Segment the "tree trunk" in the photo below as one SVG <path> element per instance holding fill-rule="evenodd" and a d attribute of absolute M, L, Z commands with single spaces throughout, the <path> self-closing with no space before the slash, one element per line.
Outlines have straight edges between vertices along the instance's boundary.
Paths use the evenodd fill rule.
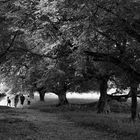
<path fill-rule="evenodd" d="M 59 102 L 58 106 L 63 105 L 69 104 L 68 103 L 68 101 L 66 97 L 66 93 L 61 93 L 57 94 L 58 96 Z"/>
<path fill-rule="evenodd" d="M 131 86 L 131 92 L 132 96 L 131 101 L 131 118 L 134 122 L 136 120 L 137 114 L 137 84 L 135 83 L 134 82 Z"/>
<path fill-rule="evenodd" d="M 43 92 L 41 92 L 39 93 L 40 97 L 40 101 L 45 101 L 44 96 L 45 98 L 45 93 Z"/>
<path fill-rule="evenodd" d="M 100 96 L 98 104 L 97 108 L 98 106 L 97 111 L 97 113 L 103 113 L 105 108 L 107 95 L 107 91 L 108 85 L 107 86 L 108 79 L 106 78 L 102 78 L 100 82 Z"/>

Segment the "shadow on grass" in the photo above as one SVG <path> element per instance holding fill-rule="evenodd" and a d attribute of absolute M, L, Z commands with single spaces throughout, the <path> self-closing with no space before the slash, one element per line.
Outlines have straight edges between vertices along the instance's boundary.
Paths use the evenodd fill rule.
<path fill-rule="evenodd" d="M 53 104 L 49 104 L 46 102 L 38 102 L 28 107 L 28 108 L 32 109 L 36 109 L 44 112 L 53 113 L 53 112 L 56 113 L 62 112 L 73 111 L 84 111 L 86 112 L 91 111 L 95 111 L 97 110 L 97 106 L 98 102 L 96 100 L 95 102 L 89 103 L 81 103 L 83 104 L 75 103 L 69 103 L 68 105 L 58 106 L 57 105 L 56 103 L 55 105 L 55 101 Z M 125 113 L 130 113 L 130 104 L 123 102 L 123 103 L 112 101 L 110 104 L 111 112 L 122 113 L 122 112 Z"/>
<path fill-rule="evenodd" d="M 37 128 L 32 123 L 25 120 L 20 119 L 16 118 L 6 117 L 8 118 L 0 119 L 0 138 L 1 140 L 4 139 L 2 140 L 11 139 L 16 140 L 16 139 L 20 140 L 25 139 L 29 136 L 34 136 L 37 132 Z"/>
<path fill-rule="evenodd" d="M 35 105 L 30 107 L 32 109 L 37 109 L 43 112 L 50 113 L 59 113 L 62 118 L 67 120 L 71 122 L 74 122 L 76 126 L 82 127 L 86 129 L 97 129 L 98 131 L 102 131 L 109 132 L 109 134 L 114 135 L 115 135 L 121 139 L 126 138 L 127 140 L 131 140 L 131 139 L 135 140 L 139 140 L 140 138 L 140 133 L 139 135 L 140 129 L 140 121 L 137 120 L 137 122 L 135 124 L 130 121 L 130 116 L 129 112 L 130 108 L 130 104 L 126 103 L 122 103 L 114 102 L 111 103 L 111 107 L 112 113 L 108 115 L 102 114 L 97 114 L 96 112 L 97 106 L 97 102 L 85 104 L 71 104 L 57 107 L 54 103 L 54 105 L 48 105 L 44 103 L 40 103 L 39 101 L 39 103 Z"/>
<path fill-rule="evenodd" d="M 25 114 L 25 111 L 24 111 L 20 109 L 16 109 L 4 106 L 0 106 L 0 115 L 1 113 L 0 118 L 0 140 L 27 140 L 28 137 L 32 138 L 32 140 L 34 140 L 37 135 L 38 130 L 35 125 L 31 122 L 28 121 L 24 119 L 23 114 Z"/>

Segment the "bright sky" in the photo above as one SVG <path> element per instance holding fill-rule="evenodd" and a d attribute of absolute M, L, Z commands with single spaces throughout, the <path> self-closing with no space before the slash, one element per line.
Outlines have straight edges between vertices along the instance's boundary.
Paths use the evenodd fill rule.
<path fill-rule="evenodd" d="M 2 92 L 6 89 L 6 85 L 4 83 L 0 83 L 0 92 Z"/>

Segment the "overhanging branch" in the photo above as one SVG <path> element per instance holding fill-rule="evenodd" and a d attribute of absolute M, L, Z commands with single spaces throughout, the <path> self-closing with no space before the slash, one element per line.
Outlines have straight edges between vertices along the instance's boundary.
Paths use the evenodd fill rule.
<path fill-rule="evenodd" d="M 131 24 L 132 23 L 130 23 L 125 19 L 121 17 L 117 14 L 112 11 L 112 10 L 100 5 L 97 5 L 98 7 L 111 14 L 117 17 L 123 24 L 124 30 L 126 33 L 137 41 L 140 42 L 140 33 L 133 28 Z"/>
<path fill-rule="evenodd" d="M 93 52 L 89 51 L 85 51 L 86 54 L 90 56 L 92 56 L 94 61 L 99 61 L 113 63 L 115 65 L 116 65 L 122 69 L 133 77 L 136 81 L 140 82 L 140 73 L 138 73 L 134 67 L 126 62 L 125 62 L 120 59 L 109 54 L 101 53 Z"/>

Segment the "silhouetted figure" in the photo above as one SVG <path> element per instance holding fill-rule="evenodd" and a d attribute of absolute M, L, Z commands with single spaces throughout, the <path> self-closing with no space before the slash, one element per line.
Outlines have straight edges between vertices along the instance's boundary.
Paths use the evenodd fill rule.
<path fill-rule="evenodd" d="M 7 97 L 7 106 L 11 106 L 11 101 L 9 97 Z"/>
<path fill-rule="evenodd" d="M 27 105 L 30 105 L 31 104 L 30 97 L 28 94 L 27 101 Z"/>
<path fill-rule="evenodd" d="M 16 95 L 14 99 L 14 104 L 15 108 L 16 108 L 19 101 L 19 95 Z"/>
<path fill-rule="evenodd" d="M 25 98 L 23 94 L 20 96 L 20 101 L 22 106 L 24 103 Z"/>

